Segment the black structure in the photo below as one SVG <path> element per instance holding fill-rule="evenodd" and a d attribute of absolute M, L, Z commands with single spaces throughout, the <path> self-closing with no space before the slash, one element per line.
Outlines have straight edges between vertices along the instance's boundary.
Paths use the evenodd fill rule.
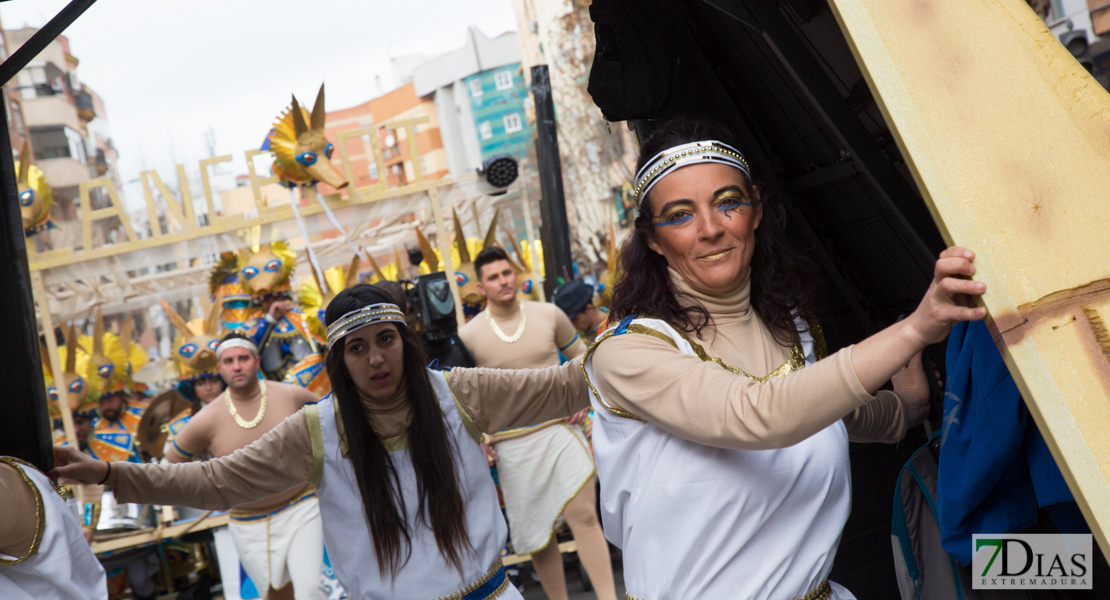
<path fill-rule="evenodd" d="M 541 212 L 543 219 L 541 227 L 541 240 L 545 249 L 545 272 L 549 274 L 544 280 L 545 294 L 549 298 L 559 284 L 558 279 L 571 280 L 572 262 L 569 227 L 566 209 L 558 144 L 556 119 L 547 64 L 531 68 L 533 94 L 536 118 L 536 145 L 538 169 L 541 186 Z"/>
<path fill-rule="evenodd" d="M 640 140 L 650 133 L 656 121 L 680 115 L 710 116 L 729 125 L 737 134 L 761 191 L 777 195 L 785 203 L 792 237 L 818 260 L 825 274 L 821 320 L 831 351 L 856 341 L 914 309 L 931 281 L 933 262 L 945 245 L 909 174 L 834 17 L 825 0 L 594 0 L 590 9 L 598 42 L 588 90 L 607 120 L 632 120 Z M 910 432 L 900 446 L 874 445 L 852 447 L 853 507 L 832 576 L 862 599 L 898 598 L 889 534 L 895 478 L 906 457 L 926 441 L 920 430 Z M 943 367 L 942 346 L 930 348 L 931 357 Z"/>
<path fill-rule="evenodd" d="M 4 238 L 0 244 L 0 282 L 0 313 L 10 325 L 0 347 L 0 378 L 4 383 L 5 398 L 0 404 L 0 455 L 9 455 L 24 459 L 44 471 L 53 469 L 52 439 L 47 406 L 34 305 L 13 160 L 6 113 L 6 103 L 0 102 L 0 150 L 0 195 L 0 230 Z M 96 0 L 74 0 L 0 65 L 0 85 L 10 80 Z"/>

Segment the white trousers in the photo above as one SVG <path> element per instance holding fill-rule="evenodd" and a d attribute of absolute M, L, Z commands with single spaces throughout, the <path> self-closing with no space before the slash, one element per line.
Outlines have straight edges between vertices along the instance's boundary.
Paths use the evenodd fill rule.
<path fill-rule="evenodd" d="M 278 589 L 292 581 L 295 599 L 300 600 L 324 600 L 327 596 L 322 583 L 324 543 L 318 499 L 311 497 L 267 515 L 260 515 L 249 520 L 234 518 L 229 522 L 228 529 L 238 551 L 243 568 L 256 586 L 264 599 L 269 588 Z"/>

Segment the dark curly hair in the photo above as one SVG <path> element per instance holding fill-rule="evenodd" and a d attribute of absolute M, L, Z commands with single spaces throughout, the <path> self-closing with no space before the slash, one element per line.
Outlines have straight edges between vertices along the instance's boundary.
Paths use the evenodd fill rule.
<path fill-rule="evenodd" d="M 785 232 L 786 216 L 782 203 L 764 187 L 757 196 L 751 188 L 744 191 L 763 211 L 751 264 L 751 306 L 771 330 L 776 340 L 785 346 L 792 345 L 796 332 L 793 322 L 794 315 L 810 315 L 818 278 L 813 262 L 791 243 Z M 612 294 L 611 322 L 633 314 L 651 315 L 697 336 L 713 322 L 710 314 L 701 304 L 688 297 L 687 307 L 680 303 L 667 271 L 667 260 L 647 245 L 656 233 L 650 209 L 641 209 L 635 219 L 632 233 L 619 250 L 619 275 Z M 705 118 L 679 117 L 662 124 L 643 142 L 637 164 L 637 171 L 654 156 L 667 148 L 695 141 L 717 140 L 738 148 L 731 131 L 721 123 Z M 749 180 L 748 186 L 759 186 Z"/>

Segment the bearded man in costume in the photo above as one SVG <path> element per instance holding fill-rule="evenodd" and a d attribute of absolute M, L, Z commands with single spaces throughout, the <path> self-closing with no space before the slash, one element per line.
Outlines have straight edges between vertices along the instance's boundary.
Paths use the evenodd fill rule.
<path fill-rule="evenodd" d="M 585 410 L 568 421 L 562 418 L 535 426 L 500 432 L 492 437 L 513 547 L 518 554 L 529 554 L 547 596 L 555 600 L 567 599 L 562 559 L 554 533 L 565 519 L 577 543 L 578 553 L 600 600 L 616 600 L 609 553 L 595 509 L 596 477 L 594 464 L 580 426 L 585 417 Z M 517 299 L 517 274 L 503 249 L 490 244 L 478 254 L 473 264 L 479 290 L 488 300 L 487 308 L 460 329 L 459 334 L 479 367 L 518 369 L 542 368 L 560 364 L 559 353 L 574 359 L 587 350 L 567 316 L 555 305 Z"/>
<path fill-rule="evenodd" d="M 170 463 L 191 461 L 206 451 L 216 458 L 228 455 L 255 442 L 307 403 L 315 403 L 318 399 L 304 388 L 257 378 L 261 362 L 258 349 L 251 340 L 239 333 L 233 332 L 224 336 L 217 345 L 216 354 L 220 375 L 229 387 L 220 397 L 200 410 L 173 439 L 166 457 Z M 229 529 L 244 569 L 263 595 L 281 589 L 291 582 L 294 596 L 299 600 L 323 600 L 325 593 L 320 581 L 323 568 L 323 536 L 318 503 L 313 486 L 306 484 L 260 500 L 236 507 L 230 513 Z"/>

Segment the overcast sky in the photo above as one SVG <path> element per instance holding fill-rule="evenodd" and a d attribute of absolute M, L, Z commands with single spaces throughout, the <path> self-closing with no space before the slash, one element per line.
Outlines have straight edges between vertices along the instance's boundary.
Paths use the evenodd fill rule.
<path fill-rule="evenodd" d="M 78 77 L 104 99 L 124 182 L 138 177 L 138 170 L 155 168 L 171 187 L 176 187 L 175 161 L 195 172 L 198 160 L 207 156 L 205 132 L 214 129 L 217 155 L 234 154 L 233 172 L 246 173 L 243 151 L 260 145 L 277 114 L 290 102 L 290 92 L 310 105 L 321 82 L 326 82 L 328 109 L 349 107 L 378 96 L 374 76 L 380 76 L 386 92 L 394 87 L 389 58 L 415 53 L 434 55 L 464 46 L 467 25 L 475 25 L 491 37 L 517 28 L 509 0 L 99 0 L 65 32 L 79 61 Z M 0 4 L 0 18 L 7 29 L 42 26 L 67 3 L 63 0 L 15 0 Z"/>

